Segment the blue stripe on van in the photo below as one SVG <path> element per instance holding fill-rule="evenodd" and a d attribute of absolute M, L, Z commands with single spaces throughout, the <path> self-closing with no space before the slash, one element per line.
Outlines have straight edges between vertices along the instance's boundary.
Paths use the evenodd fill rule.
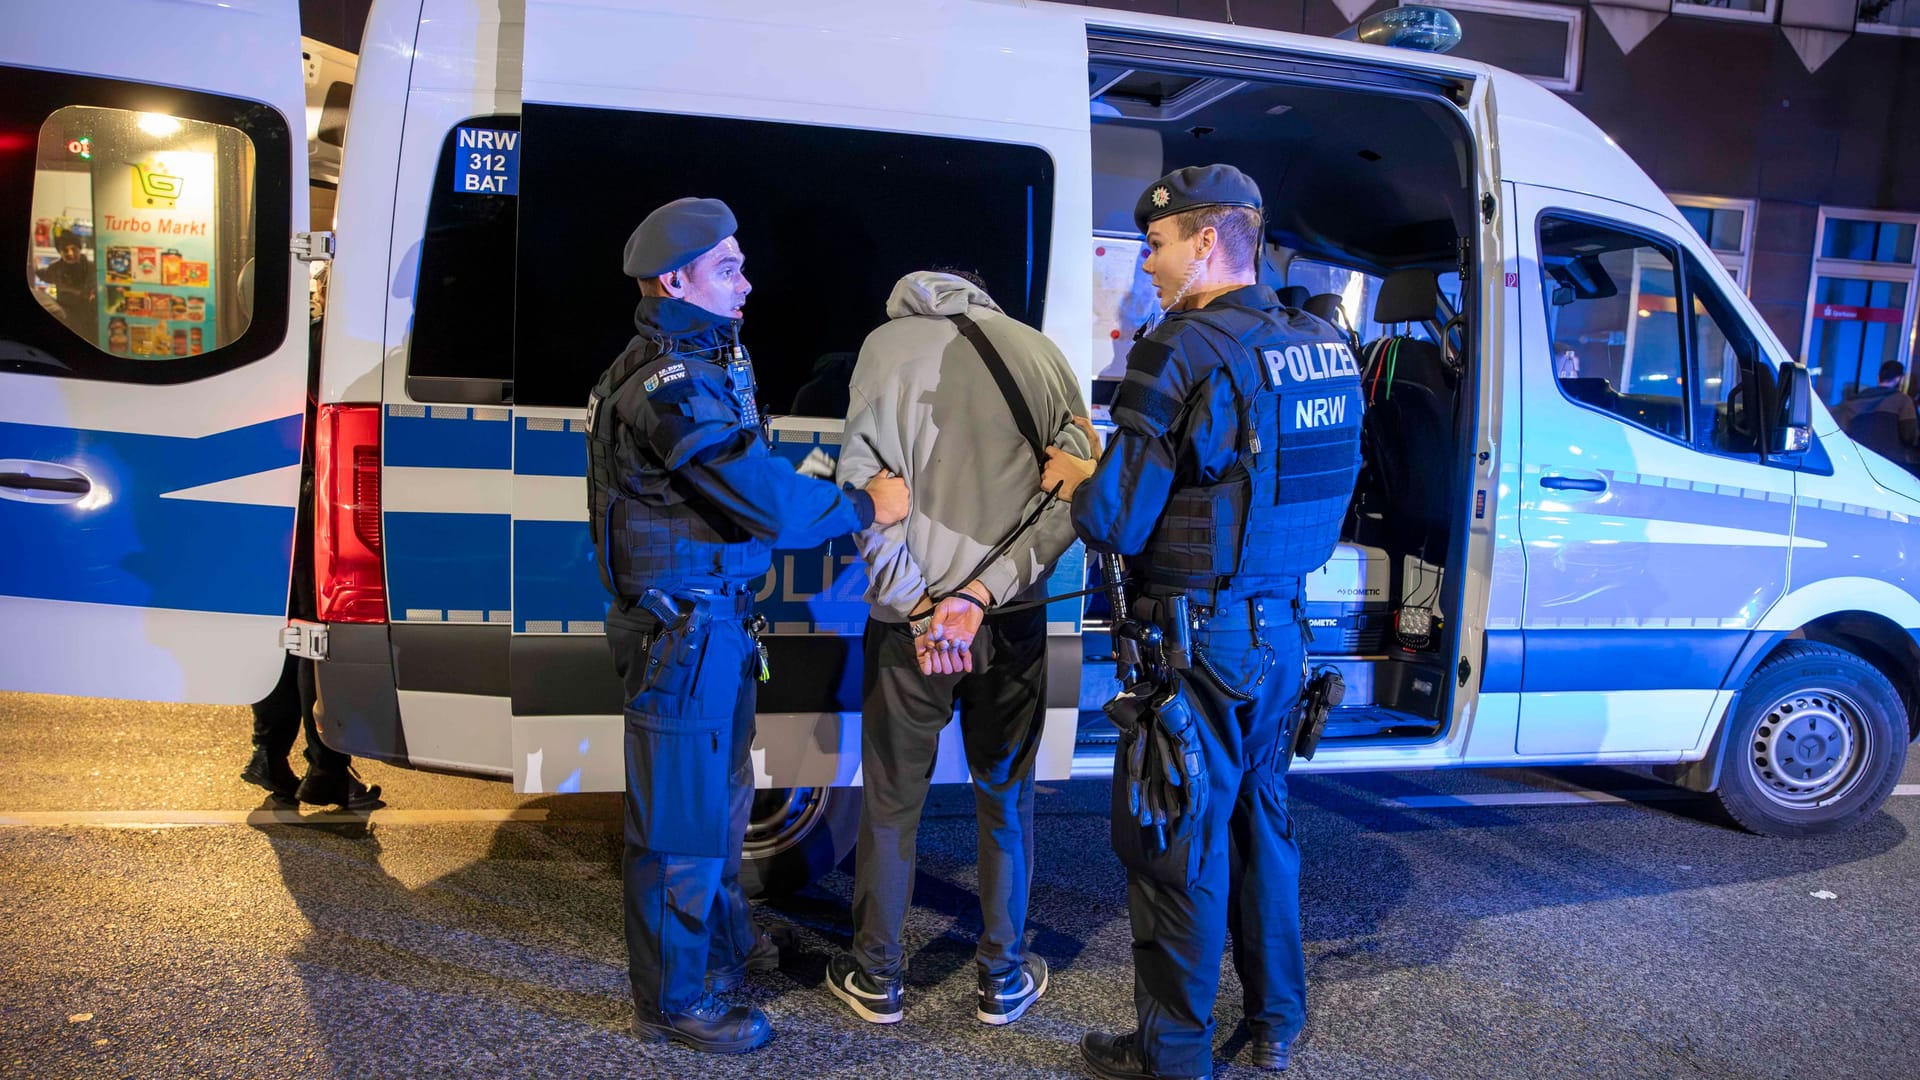
<path fill-rule="evenodd" d="M 288 564 L 293 545 L 294 508 L 161 497 L 172 492 L 299 464 L 303 416 L 297 414 L 196 438 L 0 422 L 0 457 L 63 463 L 82 470 L 108 498 L 89 510 L 74 505 L 0 500 L 0 594 L 62 601 L 244 614 L 281 615 L 286 611 Z"/>
<path fill-rule="evenodd" d="M 580 477 L 586 474 L 587 465 L 586 434 L 579 427 L 580 421 L 539 420 L 522 417 L 515 422 L 513 468 L 518 475 Z M 552 425 L 561 425 L 561 430 L 551 430 Z"/>
<path fill-rule="evenodd" d="M 513 624 L 515 632 L 526 632 L 531 621 L 543 632 L 557 632 L 570 622 L 603 622 L 609 601 L 598 574 L 590 533 L 586 522 L 519 521 L 513 526 Z"/>
<path fill-rule="evenodd" d="M 458 408 L 461 417 L 438 415 L 450 407 L 433 406 L 426 416 L 397 415 L 390 407 L 385 418 L 383 437 L 383 457 L 385 466 L 506 470 L 512 467 L 511 425 L 503 420 L 476 420 L 465 418 L 466 408 Z"/>
<path fill-rule="evenodd" d="M 410 611 L 433 611 L 444 619 L 449 611 L 480 612 L 482 621 L 488 612 L 504 611 L 510 606 L 509 558 L 510 516 L 502 514 L 470 514 L 389 511 L 384 515 L 384 546 L 391 617 L 406 620 Z"/>
<path fill-rule="evenodd" d="M 1720 690 L 1752 633 L 1746 630 L 1639 628 L 1488 630 L 1486 664 L 1482 692 L 1597 692 L 1647 690 Z"/>

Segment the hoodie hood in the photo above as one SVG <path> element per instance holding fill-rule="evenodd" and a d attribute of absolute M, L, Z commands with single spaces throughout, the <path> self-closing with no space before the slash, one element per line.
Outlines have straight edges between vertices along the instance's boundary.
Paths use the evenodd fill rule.
<path fill-rule="evenodd" d="M 954 275 L 930 271 L 908 273 L 896 283 L 886 304 L 886 313 L 890 319 L 914 316 L 943 317 L 965 313 L 969 307 L 983 307 L 999 313 L 1000 308 L 985 291 Z"/>

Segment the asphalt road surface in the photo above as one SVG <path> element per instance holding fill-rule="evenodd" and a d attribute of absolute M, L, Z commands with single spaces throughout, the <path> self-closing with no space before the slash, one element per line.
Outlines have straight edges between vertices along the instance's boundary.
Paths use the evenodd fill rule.
<path fill-rule="evenodd" d="M 845 945 L 850 877 L 841 871 L 767 911 L 797 925 L 801 953 L 743 993 L 772 1017 L 777 1039 L 755 1055 L 716 1059 L 631 1039 L 619 910 L 617 796 L 516 797 L 506 785 L 366 766 L 391 805 L 368 816 L 276 814 L 236 777 L 247 756 L 248 711 L 0 695 L 0 1076 L 277 1077 L 1044 1077 L 1077 1075 L 1080 1033 L 1131 1027 L 1131 970 L 1121 871 L 1109 850 L 1101 782 L 1054 783 L 1044 788 L 1030 942 L 1054 969 L 1050 993 L 1018 1024 L 993 1030 L 973 1020 L 974 828 L 965 790 L 937 788 L 923 827 L 904 1022 L 884 1029 L 857 1022 L 819 986 L 828 950 Z M 1798 843 L 1734 832 L 1694 802 L 1611 770 L 1409 773 L 1296 779 L 1292 801 L 1305 848 L 1303 901 L 1312 1015 L 1287 1077 L 1908 1077 L 1920 1075 L 1919 763 L 1884 811 L 1848 834 Z M 1240 1064 L 1239 990 L 1228 966 L 1218 1007 L 1217 1076 L 1270 1076 Z"/>

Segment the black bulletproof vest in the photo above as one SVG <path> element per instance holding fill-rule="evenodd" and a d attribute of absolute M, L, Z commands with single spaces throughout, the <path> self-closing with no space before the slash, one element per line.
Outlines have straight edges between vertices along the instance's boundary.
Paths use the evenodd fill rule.
<path fill-rule="evenodd" d="M 676 480 L 651 447 L 648 428 L 659 420 L 636 377 L 669 361 L 707 365 L 709 360 L 674 354 L 657 341 L 640 338 L 607 369 L 589 398 L 587 423 L 589 523 L 603 585 L 616 597 L 634 600 L 651 587 L 670 592 L 749 582 L 766 574 L 771 566 L 771 549 Z M 750 422 L 737 402 L 754 398 L 751 368 L 743 352 L 726 368 L 736 394 L 736 417 L 757 438 L 765 438 L 756 412 Z M 616 402 L 638 397 L 635 427 L 622 420 Z"/>

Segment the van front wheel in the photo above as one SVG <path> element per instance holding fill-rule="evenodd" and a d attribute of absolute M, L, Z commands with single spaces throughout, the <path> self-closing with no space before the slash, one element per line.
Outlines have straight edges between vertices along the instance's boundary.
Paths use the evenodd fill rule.
<path fill-rule="evenodd" d="M 1906 713 L 1897 691 L 1883 674 L 1858 656 L 1829 645 L 1795 639 L 1787 642 L 1755 672 L 1743 689 L 1728 730 L 1717 799 L 1738 825 L 1765 836 L 1806 837 L 1847 829 L 1876 811 L 1888 796 L 1904 769 L 1908 737 Z"/>
<path fill-rule="evenodd" d="M 854 848 L 862 801 L 862 789 L 855 787 L 818 787 L 756 790 L 744 843 L 740 878 L 744 893 L 751 899 L 796 892 L 834 869 Z"/>

